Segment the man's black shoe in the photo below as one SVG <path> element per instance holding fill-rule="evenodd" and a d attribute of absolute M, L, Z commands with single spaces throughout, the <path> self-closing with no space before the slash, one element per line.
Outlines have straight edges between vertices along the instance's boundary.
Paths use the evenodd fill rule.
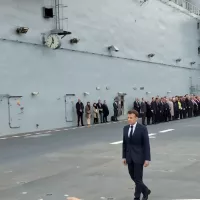
<path fill-rule="evenodd" d="M 144 194 L 142 200 L 148 200 L 148 196 L 151 194 L 151 190 L 148 190 L 146 194 Z"/>

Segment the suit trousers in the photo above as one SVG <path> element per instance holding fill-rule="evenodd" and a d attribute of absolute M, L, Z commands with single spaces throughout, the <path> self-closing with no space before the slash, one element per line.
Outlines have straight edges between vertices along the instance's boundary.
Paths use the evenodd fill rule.
<path fill-rule="evenodd" d="M 77 113 L 77 125 L 79 126 L 81 120 L 81 124 L 83 127 L 83 114 L 84 113 L 81 112 Z"/>
<path fill-rule="evenodd" d="M 143 195 L 147 193 L 148 189 L 146 185 L 143 182 L 143 164 L 139 164 L 132 162 L 130 163 L 128 163 L 128 170 L 131 178 L 135 183 L 135 199 L 139 199 L 138 200 L 140 199 L 141 192 Z"/>
<path fill-rule="evenodd" d="M 144 112 L 145 113 L 141 113 L 142 120 L 142 124 L 145 125 L 146 113 Z"/>

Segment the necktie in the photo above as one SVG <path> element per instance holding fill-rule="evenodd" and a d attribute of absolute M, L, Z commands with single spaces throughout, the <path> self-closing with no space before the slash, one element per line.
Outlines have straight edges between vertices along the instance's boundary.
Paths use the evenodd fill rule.
<path fill-rule="evenodd" d="M 131 139 L 133 135 L 133 126 L 129 127 L 131 128 L 130 133 L 130 137 L 129 135 L 130 139 Z"/>

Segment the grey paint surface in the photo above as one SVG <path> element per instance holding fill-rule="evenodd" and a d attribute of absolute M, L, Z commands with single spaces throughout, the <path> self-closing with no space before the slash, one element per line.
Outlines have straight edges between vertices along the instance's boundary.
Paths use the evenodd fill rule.
<path fill-rule="evenodd" d="M 40 130 L 72 126 L 76 124 L 76 118 L 72 108 L 68 105 L 65 113 L 65 94 L 71 93 L 77 95 L 68 101 L 69 105 L 72 100 L 74 105 L 79 97 L 84 103 L 88 101 L 107 100 L 112 115 L 112 105 L 114 97 L 120 92 L 128 93 L 125 99 L 125 112 L 132 107 L 132 103 L 135 97 L 143 97 L 148 99 L 155 95 L 167 95 L 167 91 L 171 91 L 170 95 L 190 93 L 191 79 L 194 86 L 199 85 L 199 69 L 199 60 L 197 50 L 199 43 L 199 30 L 197 30 L 197 21 L 193 18 L 156 0 L 150 1 L 142 6 L 136 1 L 95 1 L 88 0 L 83 4 L 76 0 L 62 1 L 69 6 L 64 12 L 64 16 L 69 18 L 69 29 L 73 35 L 63 38 L 62 43 L 62 49 L 53 51 L 41 45 L 41 34 L 54 28 L 52 20 L 43 20 L 40 8 L 45 5 L 49 5 L 51 1 L 17 1 L 1 0 L 0 24 L 2 28 L 0 34 L 0 84 L 1 94 L 18 95 L 24 97 L 19 101 L 20 105 L 16 107 L 18 100 L 12 99 L 11 116 L 11 126 L 21 127 L 13 129 L 8 126 L 8 101 L 4 97 L 0 103 L 1 135 Z M 17 26 L 26 26 L 30 28 L 28 34 L 19 36 L 14 33 Z M 107 50 L 108 45 L 116 45 L 121 51 L 109 54 Z M 76 45 L 70 45 L 68 40 L 74 37 L 80 38 L 80 42 Z M 151 53 L 155 53 L 154 57 L 150 59 L 146 56 Z M 32 97 L 31 92 L 39 92 L 39 95 Z M 72 122 L 66 122 L 66 115 L 71 118 Z M 83 92 L 90 92 L 88 96 L 84 97 Z M 179 63 L 174 62 L 178 58 L 183 60 Z M 189 63 L 193 61 L 197 62 L 192 67 Z M 138 89 L 144 86 L 144 91 Z M 111 90 L 106 90 L 107 85 Z M 25 108 L 22 113 L 21 107 Z M 150 96 L 145 94 L 151 92 Z M 95 89 L 100 86 L 100 90 Z M 133 90 L 135 86 L 138 90 Z M 36 124 L 40 125 L 36 129 Z"/>
<path fill-rule="evenodd" d="M 0 194 L 0 200 L 24 200 L 28 199 L 32 200 L 39 199 L 49 200 L 66 199 L 63 195 L 75 196 L 87 200 L 101 199 L 101 197 L 112 197 L 117 200 L 133 199 L 133 184 L 129 177 L 126 167 L 122 166 L 121 159 L 121 144 L 117 145 L 112 145 L 109 143 L 121 140 L 122 136 L 122 129 L 125 123 L 119 123 L 117 124 L 110 124 L 89 128 L 85 128 L 54 133 L 50 136 L 35 138 L 16 138 L 4 140 L 0 140 L 0 151 L 5 153 L 0 154 Z M 200 157 L 199 152 L 199 118 L 190 119 L 148 127 L 149 133 L 157 133 L 155 140 L 151 138 L 152 160 L 150 167 L 145 170 L 145 183 L 153 190 L 150 199 L 162 200 L 183 199 L 199 199 L 199 161 Z M 164 133 L 159 132 L 168 129 L 174 129 L 173 131 Z"/>

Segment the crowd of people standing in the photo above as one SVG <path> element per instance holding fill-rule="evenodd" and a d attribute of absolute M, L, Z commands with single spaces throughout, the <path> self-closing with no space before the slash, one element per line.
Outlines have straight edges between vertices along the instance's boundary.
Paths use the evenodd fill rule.
<path fill-rule="evenodd" d="M 175 120 L 194 117 L 200 115 L 200 96 L 188 95 L 183 96 L 175 96 L 170 98 L 166 97 L 152 97 L 152 101 L 145 100 L 143 97 L 140 101 L 137 97 L 133 104 L 133 108 L 137 111 L 142 119 L 142 124 L 145 125 L 156 124 L 162 122 L 166 122 L 170 121 Z M 104 123 L 108 122 L 109 110 L 105 100 L 102 104 L 100 100 L 92 105 L 88 101 L 85 107 L 80 98 L 76 104 L 77 122 L 78 127 L 80 125 L 84 126 L 83 119 L 84 114 L 85 116 L 87 125 L 90 126 L 93 117 L 93 124 Z M 111 121 L 118 121 L 117 117 L 119 116 L 118 102 L 114 100 L 113 107 L 114 114 L 111 118 Z M 119 105 L 122 107 L 124 105 Z"/>
<path fill-rule="evenodd" d="M 81 125 L 84 126 L 83 119 L 83 115 L 85 112 L 85 116 L 87 124 L 89 127 L 91 124 L 91 119 L 93 116 L 93 123 L 95 124 L 100 123 L 104 123 L 108 122 L 108 120 L 107 118 L 109 114 L 109 110 L 105 100 L 104 101 L 102 105 L 101 100 L 98 101 L 98 103 L 93 103 L 92 107 L 90 104 L 90 102 L 87 102 L 86 106 L 84 108 L 84 105 L 79 98 L 77 103 L 76 104 L 77 120 L 77 126 L 79 126 L 81 121 Z"/>
<path fill-rule="evenodd" d="M 135 101 L 134 100 L 133 108 L 139 112 L 142 119 L 142 124 L 145 125 L 156 124 L 162 122 L 166 122 L 170 121 L 175 120 L 194 117 L 200 115 L 200 96 L 189 95 L 187 94 L 184 96 L 176 96 L 171 98 L 163 97 L 152 97 L 152 101 L 145 101 L 143 97 L 140 101 L 137 97 Z"/>

